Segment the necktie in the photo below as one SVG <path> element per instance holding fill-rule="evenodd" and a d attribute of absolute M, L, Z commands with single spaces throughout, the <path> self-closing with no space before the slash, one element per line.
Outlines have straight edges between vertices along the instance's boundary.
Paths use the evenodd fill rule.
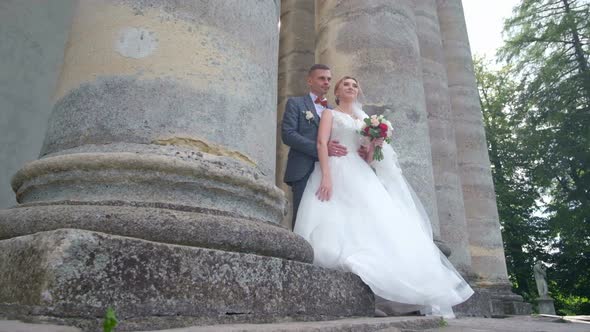
<path fill-rule="evenodd" d="M 327 108 L 328 104 L 327 99 L 320 100 L 320 99 L 318 96 L 315 101 L 316 104 L 320 104 L 325 108 Z"/>

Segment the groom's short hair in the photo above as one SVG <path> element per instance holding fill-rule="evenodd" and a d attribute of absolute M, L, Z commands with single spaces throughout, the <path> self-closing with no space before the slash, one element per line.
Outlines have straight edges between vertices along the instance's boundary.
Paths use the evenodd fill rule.
<path fill-rule="evenodd" d="M 330 70 L 330 69 L 327 65 L 323 64 L 315 64 L 309 69 L 308 74 L 309 75 L 311 75 L 313 71 L 318 70 Z"/>

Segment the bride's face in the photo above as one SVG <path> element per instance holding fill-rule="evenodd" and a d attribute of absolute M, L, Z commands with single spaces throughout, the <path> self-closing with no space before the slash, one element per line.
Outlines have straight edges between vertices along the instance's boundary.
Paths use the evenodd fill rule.
<path fill-rule="evenodd" d="M 359 92 L 359 87 L 358 82 L 351 78 L 348 78 L 340 82 L 335 94 L 341 101 L 347 101 L 349 102 L 354 101 L 357 99 Z"/>

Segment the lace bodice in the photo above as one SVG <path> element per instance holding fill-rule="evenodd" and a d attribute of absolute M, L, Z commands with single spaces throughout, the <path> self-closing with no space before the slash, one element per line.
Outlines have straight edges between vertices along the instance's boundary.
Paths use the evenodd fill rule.
<path fill-rule="evenodd" d="M 331 110 L 333 117 L 331 136 L 330 140 L 338 140 L 340 144 L 345 146 L 352 151 L 356 151 L 360 146 L 362 137 L 359 133 L 363 123 L 361 119 L 336 110 Z"/>

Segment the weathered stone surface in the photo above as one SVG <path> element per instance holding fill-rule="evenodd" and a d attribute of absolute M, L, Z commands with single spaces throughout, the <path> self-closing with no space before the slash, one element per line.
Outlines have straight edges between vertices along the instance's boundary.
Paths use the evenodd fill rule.
<path fill-rule="evenodd" d="M 492 300 L 489 292 L 483 291 L 479 288 L 473 286 L 474 293 L 468 300 L 458 305 L 453 307 L 454 313 L 459 317 L 471 316 L 478 317 L 485 317 L 489 318 L 492 317 Z"/>
<path fill-rule="evenodd" d="M 511 284 L 487 283 L 486 287 L 478 286 L 472 286 L 475 292 L 469 300 L 453 308 L 458 316 L 494 317 L 505 317 L 508 315 L 528 315 L 532 312 L 531 304 L 524 302 L 521 296 L 511 292 Z"/>
<path fill-rule="evenodd" d="M 17 188 L 20 201 L 32 205 L 10 210 L 21 217 L 1 215 L 0 232 L 8 237 L 64 227 L 74 227 L 168 243 L 200 246 L 308 261 L 309 248 L 267 225 L 283 218 L 282 198 L 270 184 L 282 174 L 274 174 L 277 29 L 279 0 L 253 2 L 150 0 L 81 0 L 77 10 L 57 92 L 54 116 L 43 154 L 45 171 L 24 178 Z M 432 142 L 423 141 L 425 123 L 445 111 L 443 101 L 445 88 L 432 7 L 432 0 L 415 1 L 403 0 L 339 1 L 321 0 L 318 13 L 335 4 L 340 7 L 319 21 L 318 59 L 328 59 L 335 69 L 334 76 L 352 73 L 360 78 L 366 91 L 367 111 L 387 114 L 397 125 L 403 166 L 427 206 L 433 195 L 420 193 L 420 187 L 431 188 L 429 163 L 425 153 L 432 150 L 434 162 L 452 168 L 452 135 L 441 115 L 438 125 L 429 126 Z M 446 68 L 458 121 L 457 144 L 461 160 L 460 175 L 468 206 L 472 242 L 471 251 L 482 283 L 505 283 L 504 256 L 497 222 L 493 189 L 484 155 L 485 143 L 476 95 L 460 0 L 436 0 L 442 23 Z M 20 113 L 29 111 L 41 100 L 35 92 L 54 90 L 54 83 L 43 82 L 43 70 L 29 54 L 48 60 L 57 50 L 46 52 L 49 39 L 37 38 L 19 23 L 17 31 L 5 28 L 0 34 L 10 41 L 0 51 L 8 50 L 9 57 L 22 55 L 13 46 L 30 48 L 23 58 L 35 76 L 24 78 L 32 93 L 18 92 L 18 82 L 10 81 L 9 105 L 14 99 Z M 310 56 L 309 51 L 298 52 L 316 41 L 309 29 L 312 0 L 281 1 L 290 4 L 285 11 L 285 26 L 299 26 L 305 36 L 290 34 L 284 39 L 288 50 L 281 54 L 285 72 L 285 95 L 306 87 L 297 77 Z M 461 199 L 454 192 L 452 171 L 438 173 L 444 181 L 435 190 L 447 200 L 436 200 L 429 212 L 442 203 L 438 214 L 453 218 Z M 21 5 L 21 1 L 12 1 L 0 16 L 10 22 L 14 7 L 28 14 L 25 23 L 66 15 L 54 15 L 72 1 L 52 2 L 52 11 L 39 16 L 38 4 Z M 493 298 L 495 313 L 526 312 L 527 304 L 508 296 Z M 140 156 L 88 166 L 85 156 L 112 153 Z M 441 225 L 441 234 L 453 245 L 467 238 L 450 228 L 445 230 Z M 8 139 L 8 149 L 0 154 L 12 156 L 24 140 L 20 137 Z M 50 158 L 69 155 L 82 158 L 71 163 L 50 163 Z M 8 120 L 3 128 L 16 135 L 18 123 Z M 176 321 L 174 316 L 152 318 L 156 321 Z M 31 120 L 31 128 L 45 128 Z M 431 113 L 428 105 L 442 106 Z M 144 211 L 133 218 L 132 209 Z M 241 315 L 233 315 L 226 320 L 239 320 Z M 115 205 L 118 213 L 107 213 Z M 421 97 L 420 86 L 427 92 Z"/>
<path fill-rule="evenodd" d="M 528 315 L 532 313 L 532 305 L 529 303 L 521 301 L 500 300 L 494 299 L 492 301 L 492 317 L 505 317 L 509 315 Z"/>
<path fill-rule="evenodd" d="M 83 205 L 65 202 L 61 205 L 20 206 L 12 209 L 0 210 L 0 240 L 45 231 L 49 231 L 64 228 L 72 228 L 106 233 L 165 243 L 192 246 L 238 252 L 250 253 L 311 263 L 313 259 L 313 249 L 305 240 L 291 231 L 274 224 L 242 218 L 210 210 L 203 211 L 188 207 L 182 212 L 177 207 L 171 209 L 146 205 L 130 206 L 122 202 L 111 201 L 99 203 L 111 205 Z"/>
<path fill-rule="evenodd" d="M 321 268 L 308 264 L 268 257 L 175 245 L 164 244 L 88 231 L 63 229 L 14 238 L 0 241 L 0 304 L 0 316 L 14 317 L 19 315 L 57 317 L 81 326 L 93 326 L 108 306 L 113 306 L 124 323 L 119 330 L 166 328 L 217 322 L 266 322 L 284 318 L 314 320 L 340 317 L 373 315 L 374 299 L 370 290 L 356 275 Z"/>
<path fill-rule="evenodd" d="M 485 288 L 481 288 L 489 293 L 492 300 L 492 316 L 503 317 L 510 315 L 528 315 L 532 313 L 532 306 L 530 303 L 524 302 L 523 297 L 512 292 L 512 285 L 509 283 L 499 284 L 501 283 L 494 283 Z"/>
<path fill-rule="evenodd" d="M 123 152 L 73 152 L 51 156 L 26 164 L 15 176 L 12 183 L 19 203 L 47 203 L 63 201 L 94 202 L 116 200 L 130 202 L 147 202 L 206 208 L 234 213 L 249 218 L 278 223 L 284 214 L 285 202 L 283 192 L 271 183 L 261 179 L 261 174 L 257 170 L 229 157 L 197 152 L 175 147 L 157 147 L 157 151 L 164 150 L 169 154 L 146 153 L 153 149 L 141 149 L 133 150 L 136 146 L 125 145 L 131 151 Z M 192 157 L 182 158 L 188 153 Z M 109 146 L 109 150 L 117 148 Z"/>
<path fill-rule="evenodd" d="M 237 151 L 252 158 L 263 173 L 266 180 L 274 183 L 275 154 L 268 151 L 275 151 L 276 101 L 279 1 L 267 1 L 252 3 L 209 0 L 193 1 L 162 0 L 158 1 L 123 0 L 96 1 L 82 0 L 77 4 L 64 63 L 55 95 L 56 103 L 50 120 L 42 155 L 87 144 L 105 144 L 123 142 L 149 144 L 153 141 L 184 137 L 210 142 Z M 131 32 L 141 26 L 142 32 Z M 96 30 L 97 25 L 105 28 Z"/>
<path fill-rule="evenodd" d="M 414 315 L 422 309 L 425 307 L 421 305 L 416 305 L 404 304 L 391 301 L 385 299 L 375 294 L 375 304 L 376 310 L 380 310 L 386 316 L 393 316 Z"/>

